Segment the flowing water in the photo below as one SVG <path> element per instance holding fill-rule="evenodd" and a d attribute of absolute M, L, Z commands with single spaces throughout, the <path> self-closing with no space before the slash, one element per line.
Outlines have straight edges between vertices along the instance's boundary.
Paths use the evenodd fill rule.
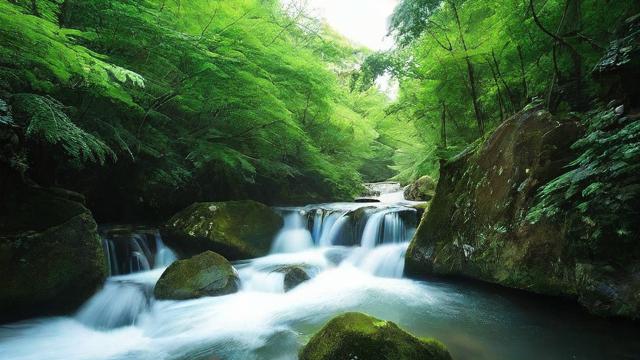
<path fill-rule="evenodd" d="M 300 346 L 331 317 L 346 311 L 362 311 L 377 317 L 393 321 L 416 335 L 438 338 L 447 345 L 455 359 L 640 359 L 640 340 L 637 326 L 594 318 L 574 309 L 578 305 L 567 306 L 518 293 L 473 285 L 403 279 L 404 255 L 418 220 L 418 212 L 401 201 L 401 193 L 383 194 L 380 203 L 369 204 L 341 203 L 277 209 L 285 219 L 285 226 L 274 239 L 271 254 L 262 258 L 234 263 L 242 282 L 241 291 L 232 295 L 184 301 L 157 301 L 152 296 L 154 284 L 175 256 L 162 242 L 157 232 L 136 230 L 132 234 L 112 229 L 103 230 L 105 249 L 112 275 L 101 290 L 72 316 L 30 320 L 0 327 L 0 359 L 58 359 L 62 360 L 97 359 L 113 360 L 128 359 L 296 359 Z M 276 270 L 284 265 L 302 265 L 312 278 L 285 294 L 283 287 L 283 275 Z"/>

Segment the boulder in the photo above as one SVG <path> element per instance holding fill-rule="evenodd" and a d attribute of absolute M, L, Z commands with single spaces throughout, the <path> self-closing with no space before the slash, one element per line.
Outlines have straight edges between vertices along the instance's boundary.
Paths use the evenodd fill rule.
<path fill-rule="evenodd" d="M 427 360 L 451 360 L 450 355 L 443 344 L 433 339 L 420 339 L 415 337 L 399 328 L 395 323 L 377 319 L 361 313 L 346 313 L 331 320 L 317 333 L 313 336 L 309 342 L 300 352 L 300 360 L 319 360 L 342 359 L 374 360 L 381 359 L 410 360 L 416 359 Z"/>
<path fill-rule="evenodd" d="M 449 275 L 461 276 L 543 294 L 575 298 L 595 314 L 635 317 L 640 316 L 640 264 L 619 266 L 623 259 L 603 254 L 581 252 L 576 250 L 581 241 L 570 232 L 565 224 L 543 219 L 533 224 L 527 217 L 540 188 L 566 171 L 566 165 L 575 158 L 571 146 L 580 136 L 581 130 L 577 120 L 569 117 L 552 116 L 549 112 L 535 107 L 517 114 L 503 123 L 486 141 L 470 148 L 441 166 L 441 173 L 435 196 L 423 218 L 407 251 L 405 273 L 410 276 Z M 619 249 L 618 254 L 625 254 L 625 249 Z"/>
<path fill-rule="evenodd" d="M 237 273 L 229 261 L 219 254 L 209 251 L 207 251 L 189 259 L 179 260 L 173 263 L 165 270 L 156 284 L 154 290 L 154 294 L 157 299 L 164 300 L 184 300 L 210 296 L 219 296 L 226 295 L 237 292 L 240 286 L 240 281 Z"/>
<path fill-rule="evenodd" d="M 310 277 L 304 269 L 300 266 L 288 266 L 280 270 L 280 272 L 284 273 L 284 288 L 285 292 L 289 291 L 297 286 L 302 283 L 310 279 Z"/>
<path fill-rule="evenodd" d="M 413 201 L 430 201 L 433 197 L 435 193 L 436 187 L 436 183 L 431 177 L 427 176 L 423 176 L 417 180 L 413 183 L 409 185 L 404 188 L 404 195 L 405 199 Z"/>
<path fill-rule="evenodd" d="M 191 256 L 208 250 L 217 252 L 232 260 L 248 259 L 268 255 L 274 237 L 283 225 L 283 218 L 266 205 L 253 201 L 230 201 L 226 202 L 195 203 L 172 217 L 161 230 L 163 239 L 169 246 L 184 256 Z"/>
<path fill-rule="evenodd" d="M 92 295 L 103 282 L 107 275 L 107 268 L 101 242 L 97 232 L 97 226 L 89 210 L 76 200 L 81 199 L 81 195 L 59 189 L 52 190 L 15 183 L 12 191 L 4 195 L 0 204 L 0 268 L 2 272 L 0 279 L 0 321 L 10 321 L 35 316 L 60 314 L 72 311 Z"/>

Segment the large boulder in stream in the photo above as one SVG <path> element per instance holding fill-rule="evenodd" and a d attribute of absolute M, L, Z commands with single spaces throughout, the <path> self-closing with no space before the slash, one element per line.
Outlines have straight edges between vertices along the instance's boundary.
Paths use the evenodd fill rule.
<path fill-rule="evenodd" d="M 231 294 L 237 292 L 240 286 L 240 281 L 237 273 L 229 261 L 219 254 L 208 251 L 188 259 L 175 261 L 165 270 L 156 284 L 154 290 L 154 294 L 157 299 L 166 300 L 184 300 L 210 296 L 219 296 Z"/>
<path fill-rule="evenodd" d="M 306 346 L 300 352 L 299 360 L 321 360 L 344 359 L 373 360 L 381 359 L 410 360 L 418 359 L 423 360 L 452 360 L 450 355 L 443 344 L 434 339 L 422 339 L 415 337 L 399 328 L 395 323 L 374 318 L 361 313 L 346 313 L 331 320 L 317 333 L 313 336 Z"/>
<path fill-rule="evenodd" d="M 640 317 L 640 264 L 628 264 L 621 258 L 633 245 L 606 253 L 577 248 L 585 242 L 567 231 L 567 224 L 544 219 L 534 223 L 527 217 L 536 202 L 536 196 L 540 187 L 566 172 L 566 165 L 575 158 L 571 146 L 581 135 L 580 126 L 574 118 L 553 116 L 548 111 L 533 107 L 517 114 L 503 123 L 486 140 L 471 147 L 453 159 L 441 165 L 441 173 L 436 193 L 429 210 L 424 216 L 406 254 L 405 273 L 410 276 L 449 275 L 462 276 L 547 295 L 555 295 L 577 299 L 592 312 L 604 315 Z"/>
<path fill-rule="evenodd" d="M 107 268 L 100 239 L 97 232 L 97 226 L 90 212 L 81 202 L 83 198 L 79 194 L 60 189 L 48 189 L 14 183 L 9 192 L 2 194 L 0 201 L 0 321 L 10 321 L 33 316 L 59 314 L 72 311 L 94 293 L 103 282 L 107 274 Z"/>
<path fill-rule="evenodd" d="M 253 201 L 246 201 L 213 202 L 207 203 L 195 203 L 173 216 L 161 230 L 164 241 L 171 247 L 183 255 L 189 256 L 209 250 L 219 253 L 231 260 L 247 259 L 267 255 L 274 237 L 283 225 L 283 218 L 266 205 Z"/>
<path fill-rule="evenodd" d="M 436 182 L 429 176 L 424 175 L 417 180 L 404 188 L 404 195 L 405 199 L 413 201 L 430 201 L 435 194 L 436 186 Z"/>

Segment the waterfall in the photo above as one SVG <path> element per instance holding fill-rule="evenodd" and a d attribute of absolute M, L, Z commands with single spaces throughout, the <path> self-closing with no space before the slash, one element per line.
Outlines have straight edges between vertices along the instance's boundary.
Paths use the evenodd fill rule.
<path fill-rule="evenodd" d="M 307 222 L 305 216 L 305 212 L 302 210 L 280 210 L 284 218 L 284 226 L 276 236 L 275 240 L 273 243 L 271 251 L 273 253 L 289 253 L 302 251 L 313 247 L 313 241 L 311 233 L 307 228 Z"/>
<path fill-rule="evenodd" d="M 352 265 L 366 272 L 377 276 L 384 277 L 398 278 L 402 277 L 404 269 L 404 257 L 409 244 L 405 242 L 403 243 L 382 245 L 372 249 L 363 248 L 353 252 L 345 261 L 346 264 Z"/>
<path fill-rule="evenodd" d="M 335 212 L 331 212 L 322 217 L 322 221 L 320 227 L 319 238 L 313 240 L 319 245 L 322 246 L 327 246 L 331 244 L 331 240 L 330 238 L 333 227 L 338 219 L 342 217 L 343 213 Z"/>
<path fill-rule="evenodd" d="M 99 329 L 111 329 L 134 324 L 138 318 L 149 306 L 149 291 L 142 286 L 137 284 L 131 283 L 108 280 L 103 289 L 91 298 L 78 312 L 76 317 L 79 321 L 88 326 Z"/>
<path fill-rule="evenodd" d="M 520 359 L 523 354 L 531 354 L 531 358 L 556 358 L 577 357 L 587 359 L 623 358 L 634 351 L 611 355 L 600 352 L 603 343 L 627 337 L 636 343 L 633 329 L 618 329 L 612 338 L 601 336 L 612 332 L 611 327 L 592 327 L 582 322 L 570 323 L 570 329 L 595 329 L 596 337 L 579 339 L 572 335 L 561 339 L 566 329 L 557 329 L 559 312 L 550 312 L 544 321 L 545 310 L 534 310 L 527 324 L 515 327 L 509 319 L 525 319 L 520 296 L 512 301 L 494 294 L 482 295 L 480 290 L 462 288 L 437 282 L 425 283 L 403 278 L 404 258 L 418 221 L 417 211 L 404 202 L 396 203 L 338 203 L 274 209 L 284 217 L 284 226 L 273 239 L 271 253 L 259 258 L 233 262 L 242 283 L 239 292 L 229 295 L 180 301 L 156 301 L 152 290 L 166 267 L 176 260 L 175 254 L 164 244 L 158 231 L 143 228 L 117 227 L 101 228 L 104 250 L 111 274 L 102 288 L 73 315 L 47 318 L 0 326 L 0 359 L 33 360 L 230 359 L 296 359 L 300 345 L 333 316 L 350 311 L 361 311 L 406 327 L 421 329 L 419 335 L 442 331 L 441 336 L 452 344 L 462 343 L 462 354 L 469 354 L 469 358 Z M 551 330 L 544 338 L 560 339 L 558 343 L 576 345 L 555 353 L 535 353 L 546 347 L 531 343 L 531 329 L 541 330 L 541 318 Z M 479 340 L 487 338 L 487 324 L 498 330 L 490 342 L 469 345 L 469 337 L 460 338 L 460 329 L 473 330 Z M 309 278 L 285 292 L 285 279 L 292 267 L 304 271 Z M 519 330 L 523 352 L 504 355 L 504 337 L 510 338 Z M 500 349 L 494 353 L 478 352 L 485 349 Z"/>
<path fill-rule="evenodd" d="M 408 212 L 417 213 L 414 209 L 401 208 L 399 209 L 390 209 L 377 212 L 370 217 L 366 224 L 362 237 L 361 246 L 367 248 L 373 248 L 380 244 L 409 242 L 415 231 L 415 220 L 408 225 L 402 217 L 402 212 Z M 413 215 L 415 218 L 417 215 Z"/>
<path fill-rule="evenodd" d="M 139 229 L 124 227 L 108 227 L 101 230 L 104 251 L 109 269 L 109 275 L 113 276 L 146 271 L 156 268 L 162 268 L 167 266 L 177 259 L 175 253 L 164 244 L 161 238 L 160 234 L 157 230 Z"/>
<path fill-rule="evenodd" d="M 145 313 L 151 306 L 153 289 L 155 283 L 166 267 L 178 259 L 176 254 L 163 243 L 160 233 L 156 230 L 142 229 L 127 227 L 106 227 L 101 229 L 105 254 L 110 271 L 110 275 L 102 289 L 86 302 L 78 311 L 75 317 L 79 322 L 96 329 L 112 329 L 135 324 L 141 315 Z"/>
<path fill-rule="evenodd" d="M 343 212 L 332 225 L 326 234 L 321 240 L 320 245 L 323 246 L 328 246 L 337 245 L 341 235 L 345 230 L 347 226 L 349 219 L 346 215 L 348 214 Z"/>
<path fill-rule="evenodd" d="M 323 209 L 317 209 L 313 212 L 314 216 L 313 218 L 312 233 L 311 231 L 312 235 L 313 242 L 317 244 L 318 243 L 320 238 L 321 238 L 322 226 L 324 218 L 325 213 Z"/>
<path fill-rule="evenodd" d="M 418 217 L 415 209 L 400 205 L 379 205 L 375 206 L 352 203 L 311 205 L 303 208 L 282 208 L 276 209 L 284 216 L 284 226 L 275 238 L 270 254 L 295 254 L 299 257 L 317 247 L 321 249 L 337 249 L 336 246 L 347 246 L 347 253 L 336 258 L 334 251 L 328 253 L 337 265 L 350 265 L 370 274 L 383 277 L 401 277 L 404 269 L 404 255 L 417 226 Z M 280 281 L 277 276 L 267 271 L 246 269 L 242 271 L 253 285 L 245 289 L 268 288 L 275 292 L 282 291 L 278 285 Z M 270 284 L 256 287 L 256 283 Z"/>
<path fill-rule="evenodd" d="M 154 267 L 155 269 L 167 267 L 172 263 L 177 260 L 176 254 L 168 247 L 164 244 L 160 235 L 159 231 L 155 232 L 156 253 L 154 261 Z"/>
<path fill-rule="evenodd" d="M 370 217 L 366 224 L 363 234 L 361 242 L 361 246 L 367 248 L 373 248 L 379 243 L 380 230 L 382 226 L 382 222 L 386 214 L 387 213 L 382 211 L 376 213 Z"/>

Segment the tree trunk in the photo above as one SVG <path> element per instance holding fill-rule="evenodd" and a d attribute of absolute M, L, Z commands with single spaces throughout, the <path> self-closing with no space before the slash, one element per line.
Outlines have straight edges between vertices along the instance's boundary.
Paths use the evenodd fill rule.
<path fill-rule="evenodd" d="M 496 74 L 498 78 L 504 86 L 506 93 L 507 91 L 507 96 L 509 100 L 511 113 L 514 113 L 516 110 L 516 98 L 513 92 L 510 87 L 506 82 L 501 72 L 497 58 L 493 49 L 492 50 L 492 58 L 495 66 Z M 506 105 L 505 108 L 506 110 Z"/>
<path fill-rule="evenodd" d="M 528 87 L 526 79 L 526 75 L 524 62 L 521 45 L 517 45 L 517 50 L 520 62 L 521 78 L 522 85 L 523 89 L 523 97 L 522 102 L 520 107 L 524 107 L 524 106 L 528 101 L 529 94 L 528 93 Z"/>
<path fill-rule="evenodd" d="M 505 117 L 504 118 L 505 107 L 502 94 L 496 72 L 493 68 L 491 63 L 487 58 L 487 64 L 489 67 L 491 71 L 497 91 L 497 97 L 499 108 L 501 121 L 503 121 Z M 495 57 L 494 55 L 494 59 L 495 61 Z"/>
<path fill-rule="evenodd" d="M 479 131 L 481 135 L 484 135 L 485 130 L 484 126 L 484 122 L 480 105 L 478 98 L 477 84 L 476 83 L 474 67 L 468 54 L 468 50 L 465 41 L 458 13 L 457 8 L 454 2 L 450 0 L 449 3 L 452 7 L 455 18 L 457 25 L 461 42 L 465 53 L 465 60 L 467 67 L 467 72 L 474 111 Z"/>
<path fill-rule="evenodd" d="M 40 16 L 39 10 L 38 9 L 37 0 L 31 0 L 31 9 L 32 15 L 36 16 Z"/>
<path fill-rule="evenodd" d="M 446 113 L 447 111 L 446 104 L 443 100 L 442 104 L 441 121 L 441 136 L 442 144 L 445 149 L 447 148 L 447 144 L 446 123 Z"/>

